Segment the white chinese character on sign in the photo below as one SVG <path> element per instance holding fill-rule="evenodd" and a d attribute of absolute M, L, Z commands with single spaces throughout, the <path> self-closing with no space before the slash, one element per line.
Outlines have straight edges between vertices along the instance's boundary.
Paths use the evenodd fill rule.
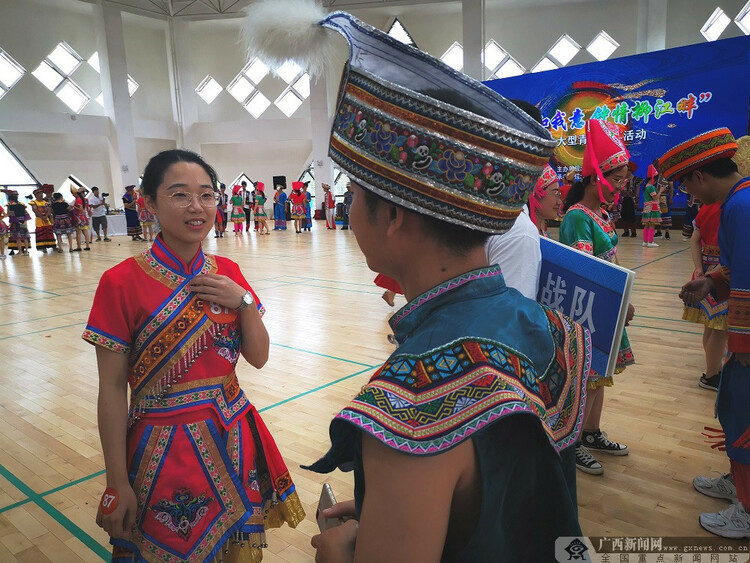
<path fill-rule="evenodd" d="M 635 135 L 635 139 L 640 140 L 645 140 L 647 131 L 645 129 L 641 129 L 636 131 Z"/>
<path fill-rule="evenodd" d="M 589 329 L 590 333 L 593 335 L 595 331 L 593 319 L 593 306 L 595 295 L 594 291 L 588 291 L 579 287 L 575 287 L 573 297 L 570 316 L 572 320 L 580 324 Z"/>
<path fill-rule="evenodd" d="M 562 312 L 562 304 L 565 298 L 567 292 L 566 287 L 566 281 L 559 276 L 556 276 L 556 280 L 553 280 L 551 271 L 550 273 L 549 271 L 545 287 L 542 289 L 540 303 L 551 308 Z"/>

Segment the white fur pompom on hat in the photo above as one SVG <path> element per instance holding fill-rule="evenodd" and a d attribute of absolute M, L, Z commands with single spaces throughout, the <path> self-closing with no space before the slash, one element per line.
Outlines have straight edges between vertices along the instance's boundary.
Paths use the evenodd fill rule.
<path fill-rule="evenodd" d="M 246 8 L 241 33 L 249 59 L 256 56 L 275 71 L 290 59 L 314 76 L 322 75 L 336 48 L 336 32 L 320 26 L 319 22 L 327 16 L 328 12 L 314 0 L 257 0 Z"/>

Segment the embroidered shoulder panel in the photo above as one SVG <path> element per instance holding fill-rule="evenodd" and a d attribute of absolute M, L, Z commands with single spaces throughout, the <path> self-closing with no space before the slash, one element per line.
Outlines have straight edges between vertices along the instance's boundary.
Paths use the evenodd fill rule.
<path fill-rule="evenodd" d="M 528 413 L 539 418 L 553 446 L 559 450 L 572 444 L 580 430 L 583 408 L 582 392 L 588 360 L 588 348 L 582 328 L 574 323 L 565 324 L 562 317 L 553 312 L 547 312 L 556 324 L 551 329 L 568 348 L 561 349 L 556 339 L 556 356 L 543 376 L 539 377 L 530 361 L 499 342 L 483 339 L 461 339 L 419 355 L 399 355 L 388 361 L 337 418 L 352 423 L 390 447 L 411 454 L 435 454 L 454 447 L 489 424 L 511 414 Z"/>

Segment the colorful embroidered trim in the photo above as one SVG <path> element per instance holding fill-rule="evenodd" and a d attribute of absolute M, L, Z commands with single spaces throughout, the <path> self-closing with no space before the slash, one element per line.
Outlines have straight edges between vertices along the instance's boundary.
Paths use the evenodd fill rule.
<path fill-rule="evenodd" d="M 395 331 L 396 327 L 402 320 L 429 301 L 447 292 L 474 280 L 493 277 L 501 275 L 501 270 L 499 266 L 495 266 L 469 272 L 453 278 L 434 288 L 418 296 L 407 304 L 390 318 L 389 322 L 391 329 Z"/>
<path fill-rule="evenodd" d="M 443 451 L 459 443 L 493 421 L 508 415 L 521 412 L 532 413 L 540 419 L 552 445 L 559 450 L 573 444 L 580 429 L 583 414 L 582 389 L 590 362 L 585 333 L 580 326 L 569 322 L 569 344 L 563 355 L 565 366 L 551 364 L 543 378 L 538 377 L 528 359 L 514 353 L 502 344 L 484 339 L 464 339 L 456 341 L 419 356 L 409 355 L 396 356 L 382 367 L 354 400 L 337 417 L 363 429 L 390 447 L 412 454 L 429 454 Z"/>
<path fill-rule="evenodd" d="M 477 122 L 478 117 L 394 84 L 386 83 L 362 70 L 348 65 L 330 141 L 330 157 L 342 168 L 378 194 L 416 211 L 454 223 L 490 232 L 505 232 L 511 227 L 549 156 L 551 150 L 547 139 L 513 131 L 487 119 Z"/>
<path fill-rule="evenodd" d="M 117 353 L 126 354 L 130 353 L 131 349 L 130 345 L 118 339 L 114 336 L 103 332 L 89 325 L 88 324 L 82 335 L 82 338 L 92 344 L 100 346 Z"/>
<path fill-rule="evenodd" d="M 687 173 L 716 160 L 724 158 L 731 158 L 737 150 L 737 144 L 729 128 L 724 127 L 705 132 L 679 144 L 668 151 L 659 159 L 659 169 L 662 173 L 663 177 L 670 181 L 678 180 Z"/>

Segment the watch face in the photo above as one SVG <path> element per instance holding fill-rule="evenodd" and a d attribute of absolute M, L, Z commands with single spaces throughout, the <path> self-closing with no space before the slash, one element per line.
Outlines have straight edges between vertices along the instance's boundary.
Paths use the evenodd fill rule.
<path fill-rule="evenodd" d="M 243 297 L 243 303 L 247 306 L 251 305 L 253 303 L 253 299 L 252 295 L 248 292 Z"/>

